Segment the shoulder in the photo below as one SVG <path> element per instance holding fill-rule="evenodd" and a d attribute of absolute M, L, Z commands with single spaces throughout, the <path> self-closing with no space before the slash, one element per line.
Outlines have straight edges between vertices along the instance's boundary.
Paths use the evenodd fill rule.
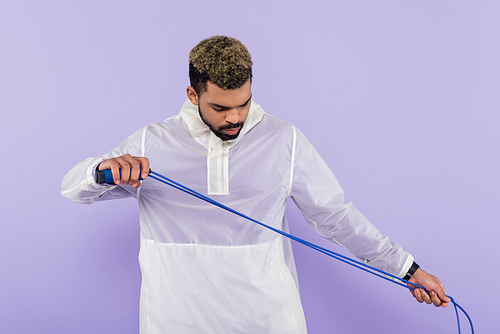
<path fill-rule="evenodd" d="M 267 150 L 273 150 L 275 155 L 287 155 L 292 151 L 295 145 L 297 132 L 295 126 L 274 116 L 268 114 L 264 114 L 258 124 L 257 124 L 241 138 L 242 143 L 254 149 L 261 148 Z"/>
<path fill-rule="evenodd" d="M 178 137 L 182 132 L 186 132 L 185 128 L 180 117 L 177 115 L 167 119 L 163 122 L 154 122 L 139 129 L 129 136 L 121 145 L 144 147 L 143 148 L 148 146 L 154 143 L 163 142 L 165 143 L 173 140 Z"/>
<path fill-rule="evenodd" d="M 155 122 L 148 125 L 139 130 L 147 135 L 161 134 L 165 132 L 179 131 L 185 128 L 185 127 L 181 118 L 179 115 L 175 115 L 166 119 L 164 122 Z"/>
<path fill-rule="evenodd" d="M 291 124 L 276 117 L 268 114 L 264 114 L 261 121 L 256 128 L 257 128 L 261 131 L 265 132 L 272 136 L 276 136 L 285 137 L 292 136 L 296 128 Z"/>

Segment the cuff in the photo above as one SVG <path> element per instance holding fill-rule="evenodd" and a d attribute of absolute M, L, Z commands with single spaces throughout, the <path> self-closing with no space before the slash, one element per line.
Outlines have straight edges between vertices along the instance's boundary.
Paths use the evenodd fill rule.
<path fill-rule="evenodd" d="M 407 273 L 411 267 L 414 261 L 413 255 L 409 254 L 405 262 L 400 271 L 396 276 L 400 278 L 403 278 Z"/>
<path fill-rule="evenodd" d="M 411 266 L 407 272 L 403 279 L 405 280 L 409 280 L 417 270 L 418 268 L 419 270 L 419 266 L 414 260 Z"/>

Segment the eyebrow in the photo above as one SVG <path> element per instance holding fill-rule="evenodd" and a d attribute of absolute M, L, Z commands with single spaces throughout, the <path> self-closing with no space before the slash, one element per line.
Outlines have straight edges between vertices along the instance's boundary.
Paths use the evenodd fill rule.
<path fill-rule="evenodd" d="M 231 107 L 219 105 L 219 104 L 208 102 L 209 105 L 216 108 L 225 109 L 231 109 Z M 252 94 L 247 101 L 241 105 L 234 108 L 236 108 L 243 107 L 247 105 L 251 100 L 252 98 Z"/>

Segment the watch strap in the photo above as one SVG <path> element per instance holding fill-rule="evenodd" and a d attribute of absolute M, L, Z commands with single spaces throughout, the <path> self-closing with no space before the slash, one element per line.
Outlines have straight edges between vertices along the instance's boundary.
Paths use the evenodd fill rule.
<path fill-rule="evenodd" d="M 404 277 L 403 279 L 405 280 L 409 280 L 420 267 L 419 266 L 414 260 L 413 262 L 407 273 Z"/>

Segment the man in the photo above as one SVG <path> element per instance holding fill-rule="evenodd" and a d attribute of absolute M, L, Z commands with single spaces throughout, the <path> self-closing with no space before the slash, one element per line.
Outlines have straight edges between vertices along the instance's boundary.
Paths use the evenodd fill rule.
<path fill-rule="evenodd" d="M 73 168 L 63 180 L 62 194 L 75 202 L 88 203 L 101 200 L 134 196 L 139 201 L 141 236 L 140 263 L 142 271 L 140 333 L 306 333 L 306 327 L 297 287 L 296 274 L 289 241 L 271 231 L 148 178 L 146 173 L 150 168 L 253 218 L 279 229 L 288 230 L 285 215 L 286 198 L 292 198 L 310 224 L 324 237 L 343 246 L 373 266 L 401 277 L 405 276 L 430 291 L 429 295 L 417 289 L 412 293 L 418 301 L 445 307 L 449 301 L 439 280 L 418 267 L 409 253 L 383 235 L 350 203 L 345 204 L 343 192 L 332 172 L 305 137 L 294 126 L 268 115 L 251 97 L 252 61 L 246 47 L 238 40 L 223 36 L 214 36 L 200 42 L 190 53 L 189 71 L 191 86 L 187 88 L 188 99 L 179 114 L 161 123 L 154 123 L 136 132 L 115 149 L 102 157 L 88 158 Z M 95 184 L 94 177 L 95 169 L 111 169 L 116 186 Z M 142 167 L 143 182 L 139 181 Z"/>

